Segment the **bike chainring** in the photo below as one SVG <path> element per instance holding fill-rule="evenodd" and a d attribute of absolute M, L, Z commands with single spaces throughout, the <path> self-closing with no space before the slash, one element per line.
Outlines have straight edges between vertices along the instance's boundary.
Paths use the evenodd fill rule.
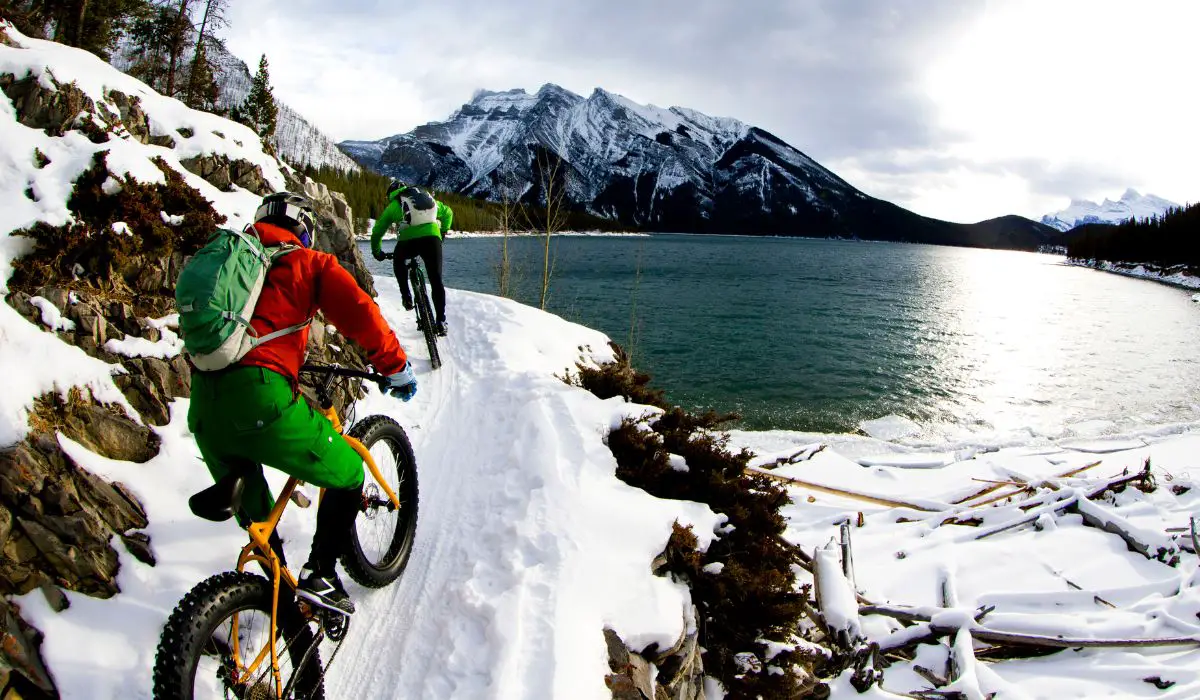
<path fill-rule="evenodd" d="M 348 632 L 350 624 L 350 616 L 326 610 L 322 610 L 319 617 L 321 627 L 328 639 L 335 642 L 339 642 L 344 639 Z"/>

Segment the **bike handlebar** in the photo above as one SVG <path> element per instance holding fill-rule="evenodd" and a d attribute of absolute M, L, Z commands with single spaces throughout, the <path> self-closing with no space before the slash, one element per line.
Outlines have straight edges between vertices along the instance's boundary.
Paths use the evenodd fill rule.
<path fill-rule="evenodd" d="M 310 373 L 363 379 L 375 382 L 383 392 L 386 388 L 387 380 L 387 376 L 377 373 L 345 368 L 335 365 L 328 365 L 306 364 L 300 368 L 300 373 Z"/>

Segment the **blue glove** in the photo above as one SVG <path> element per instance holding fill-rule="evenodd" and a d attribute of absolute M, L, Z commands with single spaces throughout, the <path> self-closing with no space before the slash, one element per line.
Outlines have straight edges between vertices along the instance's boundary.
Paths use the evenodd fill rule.
<path fill-rule="evenodd" d="M 410 363 L 406 363 L 404 370 L 388 376 L 385 392 L 394 397 L 399 398 L 406 402 L 410 400 L 415 394 L 417 389 L 417 381 Z"/>

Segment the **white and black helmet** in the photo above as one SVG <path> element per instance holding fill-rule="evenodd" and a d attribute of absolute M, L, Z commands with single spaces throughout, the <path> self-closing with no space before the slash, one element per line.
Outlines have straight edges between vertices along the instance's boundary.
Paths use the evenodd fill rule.
<path fill-rule="evenodd" d="M 281 226 L 292 231 L 306 248 L 312 248 L 315 244 L 315 215 L 311 202 L 304 196 L 287 191 L 270 194 L 264 197 L 255 215 L 255 223 L 262 222 Z"/>

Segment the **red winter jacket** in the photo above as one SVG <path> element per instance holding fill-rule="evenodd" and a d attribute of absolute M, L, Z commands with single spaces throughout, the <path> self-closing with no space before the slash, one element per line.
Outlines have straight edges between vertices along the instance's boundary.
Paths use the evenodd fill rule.
<path fill-rule="evenodd" d="M 343 269 L 334 255 L 302 247 L 277 259 L 271 268 L 250 323 L 259 336 L 298 324 L 314 316 L 318 310 L 344 335 L 356 341 L 368 351 L 370 362 L 378 372 L 388 375 L 401 371 L 407 362 L 406 354 L 372 298 L 363 291 L 349 272 Z M 238 364 L 263 367 L 280 373 L 296 384 L 308 341 L 309 327 L 301 331 L 271 340 L 248 353 Z M 271 246 L 288 243 L 299 246 L 300 242 L 289 230 L 260 222 L 254 227 L 264 245 Z"/>

